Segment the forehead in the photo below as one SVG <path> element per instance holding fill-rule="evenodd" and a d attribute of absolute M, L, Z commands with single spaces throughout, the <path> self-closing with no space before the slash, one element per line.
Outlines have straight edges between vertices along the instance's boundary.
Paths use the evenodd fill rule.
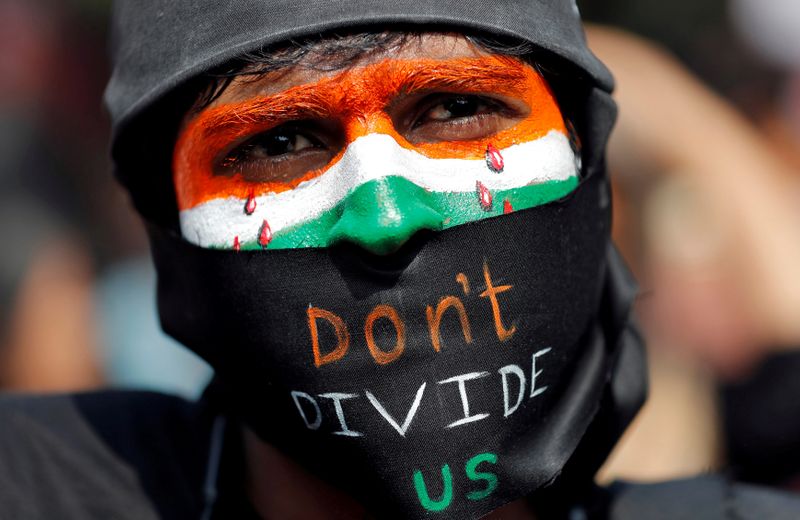
<path fill-rule="evenodd" d="M 209 107 L 240 102 L 256 97 L 267 96 L 279 93 L 296 86 L 316 83 L 324 79 L 340 75 L 344 72 L 387 60 L 407 61 L 412 60 L 428 60 L 443 61 L 487 56 L 490 54 L 471 42 L 463 34 L 423 33 L 412 35 L 386 47 L 367 52 L 342 66 L 330 66 L 326 63 L 320 64 L 320 60 L 326 60 L 334 64 L 336 57 L 321 56 L 313 50 L 290 66 L 256 76 L 248 75 L 240 75 L 233 79 Z"/>

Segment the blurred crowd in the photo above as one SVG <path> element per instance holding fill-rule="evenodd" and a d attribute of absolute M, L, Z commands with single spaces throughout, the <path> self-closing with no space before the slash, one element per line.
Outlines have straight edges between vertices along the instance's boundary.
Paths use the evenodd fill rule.
<path fill-rule="evenodd" d="M 107 20 L 111 3 L 104 0 L 0 0 L 0 228 L 6 241 L 0 261 L 0 385 L 13 390 L 76 390 L 111 384 L 145 386 L 195 397 L 209 377 L 209 368 L 160 332 L 155 311 L 155 276 L 148 260 L 145 235 L 125 196 L 112 178 L 108 152 L 108 122 L 100 100 L 109 73 L 106 58 Z"/>
<path fill-rule="evenodd" d="M 651 400 L 599 478 L 667 479 L 709 470 L 729 471 L 735 477 L 800 490 L 800 383 L 800 221 L 800 4 L 795 0 L 586 0 L 578 3 L 590 24 L 589 43 L 617 76 L 620 120 L 608 151 L 615 192 L 615 238 L 642 285 L 638 311 L 650 342 Z M 155 307 L 155 277 L 148 259 L 143 230 L 121 190 L 114 184 L 107 155 L 108 124 L 99 102 L 108 71 L 105 59 L 107 0 L 0 0 L 0 229 L 5 243 L 0 260 L 0 387 L 9 390 L 62 391 L 112 385 L 142 387 L 195 397 L 210 378 L 209 367 L 160 332 Z"/>

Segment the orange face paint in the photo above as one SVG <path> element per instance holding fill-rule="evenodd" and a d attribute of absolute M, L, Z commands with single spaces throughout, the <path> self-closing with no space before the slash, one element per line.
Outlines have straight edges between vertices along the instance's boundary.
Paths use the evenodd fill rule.
<path fill-rule="evenodd" d="M 187 125 L 179 137 L 174 154 L 174 177 L 180 210 L 188 209 L 210 200 L 229 196 L 243 199 L 268 193 L 284 192 L 320 175 L 340 160 L 347 146 L 360 137 L 376 133 L 389 135 L 401 146 L 432 158 L 483 159 L 487 153 L 487 142 L 500 149 L 539 138 L 553 130 L 566 133 L 563 118 L 553 95 L 543 78 L 531 67 L 518 59 L 503 56 L 445 60 L 387 60 L 344 71 L 313 83 L 298 85 L 275 94 L 206 109 Z M 288 181 L 256 183 L 246 181 L 241 175 L 221 176 L 214 173 L 215 163 L 229 150 L 253 136 L 289 121 L 323 119 L 333 121 L 342 129 L 344 146 L 325 166 Z M 411 143 L 396 129 L 390 114 L 392 105 L 405 96 L 427 93 L 453 93 L 503 97 L 522 101 L 531 110 L 522 121 L 487 138 L 469 141 L 450 141 Z"/>

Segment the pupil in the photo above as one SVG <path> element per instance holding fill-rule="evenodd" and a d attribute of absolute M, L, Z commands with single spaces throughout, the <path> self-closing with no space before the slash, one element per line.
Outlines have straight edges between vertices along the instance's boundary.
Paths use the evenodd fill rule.
<path fill-rule="evenodd" d="M 473 99 L 461 97 L 463 98 L 457 98 L 447 101 L 444 105 L 445 108 L 453 117 L 458 118 L 472 116 L 477 112 L 477 101 Z"/>
<path fill-rule="evenodd" d="M 265 141 L 264 146 L 268 156 L 276 156 L 286 154 L 292 152 L 294 149 L 294 139 L 285 134 L 277 134 L 268 137 Z"/>

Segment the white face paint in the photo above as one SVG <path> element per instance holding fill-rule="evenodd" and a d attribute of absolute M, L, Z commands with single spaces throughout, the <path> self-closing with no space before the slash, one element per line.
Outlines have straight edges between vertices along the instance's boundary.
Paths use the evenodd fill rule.
<path fill-rule="evenodd" d="M 464 195 L 474 201 L 476 212 L 480 203 L 476 195 L 476 183 L 480 182 L 489 192 L 504 194 L 526 186 L 531 195 L 538 190 L 544 199 L 552 197 L 543 192 L 561 186 L 552 196 L 567 194 L 577 177 L 575 158 L 568 139 L 563 133 L 552 131 L 544 137 L 499 150 L 504 162 L 503 172 L 497 173 L 487 167 L 486 160 L 462 159 L 433 159 L 400 146 L 390 135 L 372 134 L 359 138 L 350 145 L 340 160 L 319 177 L 303 182 L 292 190 L 260 195 L 253 199 L 254 211 L 248 214 L 244 209 L 249 201 L 235 197 L 218 198 L 180 212 L 180 222 L 183 235 L 200 246 L 232 248 L 234 236 L 243 244 L 257 242 L 260 223 L 267 220 L 276 239 L 287 232 L 324 218 L 361 185 L 391 177 L 402 177 L 426 191 L 448 196 Z M 445 228 L 471 220 L 454 213 Z M 522 209 L 523 201 L 510 200 L 513 208 Z M 498 209 L 492 214 L 500 214 L 503 209 L 502 194 Z"/>

